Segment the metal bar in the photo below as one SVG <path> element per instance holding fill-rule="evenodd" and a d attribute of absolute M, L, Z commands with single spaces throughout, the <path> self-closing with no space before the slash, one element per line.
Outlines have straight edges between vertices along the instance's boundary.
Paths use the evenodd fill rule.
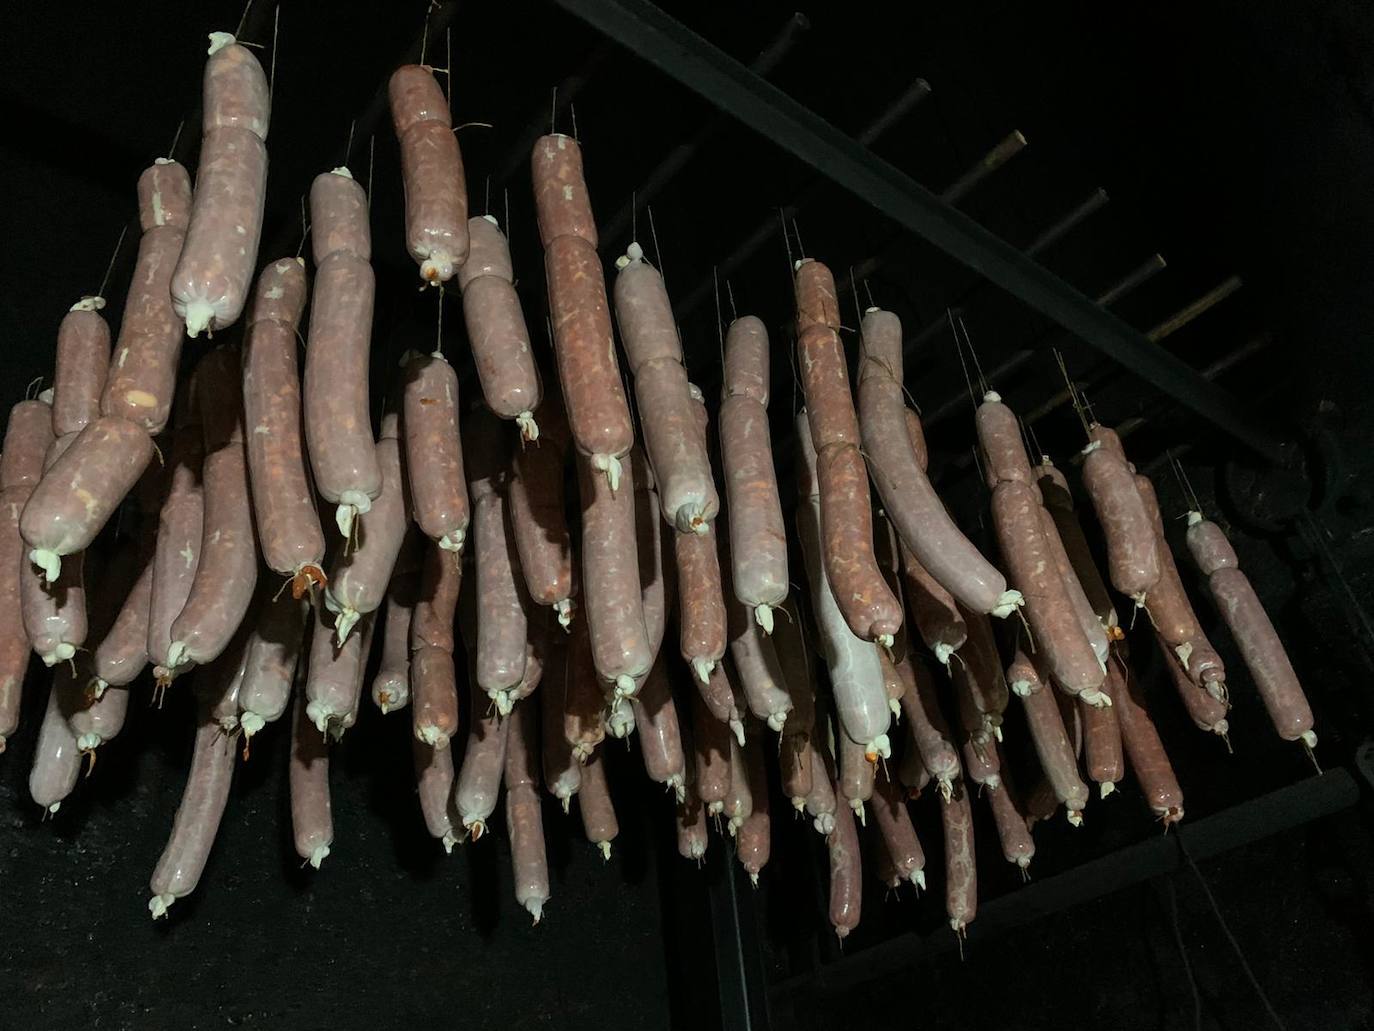
<path fill-rule="evenodd" d="M 685 166 L 718 129 L 722 119 L 716 116 L 700 127 L 690 139 L 673 148 L 649 174 L 631 196 L 598 232 L 602 240 L 617 240 L 633 222 L 636 206 L 651 203 L 654 198 Z M 798 11 L 790 17 L 773 40 L 748 67 L 763 78 L 773 71 L 791 49 L 799 34 L 809 28 L 809 20 Z"/>
<path fill-rule="evenodd" d="M 1109 197 L 1104 189 L 1098 188 L 1095 192 L 1058 222 L 1049 227 L 1024 250 L 1027 255 L 1035 257 L 1056 243 L 1089 217 L 1108 203 Z"/>
<path fill-rule="evenodd" d="M 1175 829 L 1169 836 L 1155 834 L 1146 840 L 979 905 L 977 918 L 968 928 L 968 942 L 975 943 L 1056 912 L 1178 870 L 1182 864 L 1177 841 L 1184 838 L 1194 860 L 1205 859 L 1354 806 L 1361 795 L 1357 781 L 1349 770 L 1341 766 Z M 909 932 L 833 961 L 817 971 L 782 980 L 770 988 L 771 997 L 784 998 L 798 992 L 823 995 L 896 974 L 929 956 L 954 950 L 958 945 L 953 935 L 945 932 L 926 938 Z"/>
<path fill-rule="evenodd" d="M 1281 449 L 1270 427 L 1254 422 L 1233 397 L 1201 378 L 1194 370 L 989 231 L 756 75 L 645 0 L 557 0 L 559 5 L 584 20 L 845 189 L 1056 322 L 1181 405 L 1262 456 L 1276 460 Z"/>
<path fill-rule="evenodd" d="M 989 176 L 1007 163 L 1010 159 L 1023 150 L 1027 144 L 1026 138 L 1019 130 L 1015 130 L 996 145 L 973 166 L 940 194 L 940 199 L 951 205 L 957 204 L 969 194 Z"/>
<path fill-rule="evenodd" d="M 757 921 L 752 896 L 740 890 L 739 877 L 743 872 L 725 848 L 713 848 L 708 853 L 708 876 L 711 880 L 708 890 L 715 950 L 722 1031 L 765 1031 L 769 1026 L 765 981 L 757 932 Z"/>
<path fill-rule="evenodd" d="M 1156 343 L 1181 329 L 1241 288 L 1243 281 L 1238 275 L 1234 275 L 1162 322 L 1146 334 L 1149 339 Z"/>
<path fill-rule="evenodd" d="M 1095 299 L 1095 303 L 1104 306 L 1109 306 L 1144 283 L 1155 274 L 1168 266 L 1162 254 L 1156 253 L 1140 266 Z"/>

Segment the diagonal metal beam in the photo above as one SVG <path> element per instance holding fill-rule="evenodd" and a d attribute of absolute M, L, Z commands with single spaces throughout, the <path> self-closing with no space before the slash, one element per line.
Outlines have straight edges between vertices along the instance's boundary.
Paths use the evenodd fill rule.
<path fill-rule="evenodd" d="M 1270 428 L 1253 420 L 1230 394 L 1205 380 L 1193 369 L 1001 239 L 880 158 L 646 0 L 557 0 L 558 4 L 822 174 L 903 227 L 920 236 L 1041 313 L 1245 446 L 1272 461 L 1279 457 L 1279 440 Z"/>

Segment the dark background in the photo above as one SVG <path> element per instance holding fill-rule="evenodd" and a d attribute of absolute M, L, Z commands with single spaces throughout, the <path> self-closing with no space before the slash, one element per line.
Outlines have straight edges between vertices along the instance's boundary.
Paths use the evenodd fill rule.
<path fill-rule="evenodd" d="M 1014 129 L 1031 142 L 961 203 L 966 212 L 1022 246 L 1101 186 L 1112 200 L 1041 259 L 1089 296 L 1102 292 L 1158 251 L 1169 265 L 1113 309 L 1144 331 L 1233 275 L 1243 287 L 1161 344 L 1199 369 L 1240 353 L 1217 380 L 1297 445 L 1296 473 L 1259 472 L 1235 446 L 1012 301 L 840 191 L 551 5 L 522 2 L 460 6 L 453 23 L 454 122 L 489 122 L 460 130 L 473 209 L 509 213 L 516 269 L 532 326 L 544 308 L 526 160 L 534 135 L 547 131 L 553 86 L 572 95 L 594 203 L 605 227 L 669 150 L 715 124 L 703 147 L 653 201 L 659 258 L 682 322 L 689 370 L 713 395 L 719 353 L 709 275 L 776 208 L 804 197 L 796 225 L 806 249 L 842 274 L 875 254 L 885 259 L 867 286 L 914 331 L 960 305 L 985 370 L 1025 347 L 1038 355 L 995 385 L 1017 411 L 1030 412 L 1062 386 L 1046 348 L 1057 343 L 1105 423 L 1144 420 L 1127 445 L 1136 464 L 1152 468 L 1167 515 L 1184 507 L 1160 456 L 1178 448 L 1208 511 L 1227 525 L 1313 696 L 1326 765 L 1344 765 L 1368 726 L 1371 640 L 1358 611 L 1373 583 L 1369 450 L 1374 203 L 1374 10 L 1352 0 L 1142 6 L 1110 16 L 1096 4 L 817 5 L 771 80 L 842 129 L 856 133 L 921 76 L 933 92 L 874 143 L 875 152 L 938 192 Z M 441 1018 L 472 1024 L 709 1026 L 716 1002 L 705 888 L 720 868 L 699 873 L 675 857 L 666 803 L 644 784 L 635 755 L 612 755 L 624 835 L 605 866 L 557 810 L 547 812 L 555 886 L 544 924 L 532 931 L 511 899 L 503 834 L 445 857 L 425 837 L 412 797 L 405 727 L 366 709 L 336 765 L 336 850 L 318 874 L 297 871 L 284 803 L 285 728 L 262 735 L 240 776 L 202 886 L 156 928 L 146 920 L 146 881 L 170 827 L 191 742 L 187 698 L 150 711 L 136 697 L 127 728 L 54 821 L 40 824 L 25 785 L 45 684 L 33 676 L 20 731 L 0 761 L 0 994 L 7 1027 L 353 1027 Z M 0 336 L 6 408 L 50 370 L 54 331 L 68 305 L 98 286 L 121 227 L 133 219 L 133 184 L 197 101 L 206 33 L 238 22 L 237 4 L 7 4 L 0 89 L 7 131 L 0 139 Z M 798 1015 L 813 1024 L 917 1022 L 928 1027 L 1189 1027 L 1194 1013 L 1178 940 L 1196 972 L 1208 1027 L 1251 1027 L 1266 1018 L 1190 873 L 1081 906 L 949 954 Z M 1362 807 L 1201 864 L 1264 989 L 1290 1026 L 1353 1028 L 1373 1023 L 1369 808 Z M 286 0 L 281 15 L 264 262 L 297 248 L 300 198 L 314 175 L 340 162 L 353 120 L 421 29 L 424 3 L 358 5 Z M 1225 759 L 1159 693 L 1158 718 L 1188 794 L 1191 820 L 1309 775 L 1304 757 L 1272 737 L 1253 694 L 1237 689 L 1233 759 Z M 384 117 L 375 136 L 373 220 L 379 291 L 374 353 L 379 385 L 402 350 L 434 332 L 434 293 L 421 295 L 402 241 L 396 145 Z M 966 458 L 973 434 L 950 335 L 938 333 L 907 362 L 907 385 L 928 416 L 940 485 L 973 526 L 982 498 Z M 760 900 L 770 977 L 829 933 L 808 874 L 820 843 L 800 826 L 782 825 Z M 776 233 L 729 277 L 735 301 L 777 331 L 773 415 L 785 426 L 792 392 L 783 334 L 791 304 L 783 239 Z M 1132 791 L 1090 811 L 1088 834 L 1038 833 L 1037 871 L 1057 871 L 1157 831 Z M 674 11 L 712 42 L 748 63 L 775 38 L 794 6 L 720 4 Z M 852 947 L 907 926 L 940 935 L 940 897 L 884 905 L 871 881 L 864 926 Z M 1063 405 L 1034 425 L 1041 446 L 1063 462 L 1083 441 L 1074 413 Z M 106 316 L 116 325 L 135 250 L 130 238 L 113 266 Z M 986 898 L 1018 890 L 1010 870 L 993 854 L 982 870 Z M 347 163 L 366 181 L 370 137 L 358 133 Z M 193 169 L 198 126 L 186 124 L 176 154 Z M 933 811 L 916 807 L 928 851 L 939 852 Z M 445 347 L 461 363 L 460 319 L 446 318 Z M 271 17 L 253 9 L 249 40 L 269 42 Z M 601 240 L 608 264 L 629 242 L 625 232 Z M 443 39 L 429 39 L 429 61 L 443 64 Z M 642 205 L 637 234 L 655 252 Z"/>

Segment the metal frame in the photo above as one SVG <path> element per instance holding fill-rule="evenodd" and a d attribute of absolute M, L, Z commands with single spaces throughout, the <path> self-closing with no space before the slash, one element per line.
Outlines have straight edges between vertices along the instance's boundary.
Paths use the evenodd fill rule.
<path fill-rule="evenodd" d="M 1274 462 L 1280 459 L 1280 441 L 1269 428 L 1252 420 L 1232 395 L 1205 380 L 1196 371 L 1007 243 L 720 50 L 645 0 L 555 0 L 561 6 L 859 198 L 1030 306 L 1252 451 Z"/>

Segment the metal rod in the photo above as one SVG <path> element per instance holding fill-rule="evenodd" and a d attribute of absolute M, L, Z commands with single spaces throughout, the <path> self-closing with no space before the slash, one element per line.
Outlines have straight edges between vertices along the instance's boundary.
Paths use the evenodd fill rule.
<path fill-rule="evenodd" d="M 1027 255 L 1035 257 L 1056 243 L 1089 217 L 1108 203 L 1109 197 L 1104 189 L 1098 188 L 1094 193 L 1060 220 L 1049 227 L 1029 245 L 1024 249 Z"/>
<path fill-rule="evenodd" d="M 1109 306 L 1141 285 L 1167 266 L 1167 262 L 1161 254 L 1156 253 L 1121 280 L 1096 298 L 1096 304 Z"/>
<path fill-rule="evenodd" d="M 1244 282 L 1239 275 L 1233 275 L 1162 322 L 1146 334 L 1149 340 L 1157 343 L 1181 329 L 1240 289 Z"/>
<path fill-rule="evenodd" d="M 1024 149 L 1027 144 L 1026 138 L 1019 130 L 1015 130 L 996 145 L 973 166 L 940 194 L 940 198 L 948 204 L 957 204 L 970 193 L 989 176 L 1003 166 L 1013 157 Z"/>
<path fill-rule="evenodd" d="M 633 193 L 631 197 L 599 230 L 600 239 L 617 241 L 633 222 L 636 206 L 648 205 L 718 130 L 723 120 L 718 114 L 699 128 L 690 139 L 674 147 L 648 175 Z M 748 67 L 757 74 L 765 77 L 773 71 L 791 49 L 800 34 L 810 27 L 809 19 L 798 11 L 789 17 L 773 40 Z"/>

